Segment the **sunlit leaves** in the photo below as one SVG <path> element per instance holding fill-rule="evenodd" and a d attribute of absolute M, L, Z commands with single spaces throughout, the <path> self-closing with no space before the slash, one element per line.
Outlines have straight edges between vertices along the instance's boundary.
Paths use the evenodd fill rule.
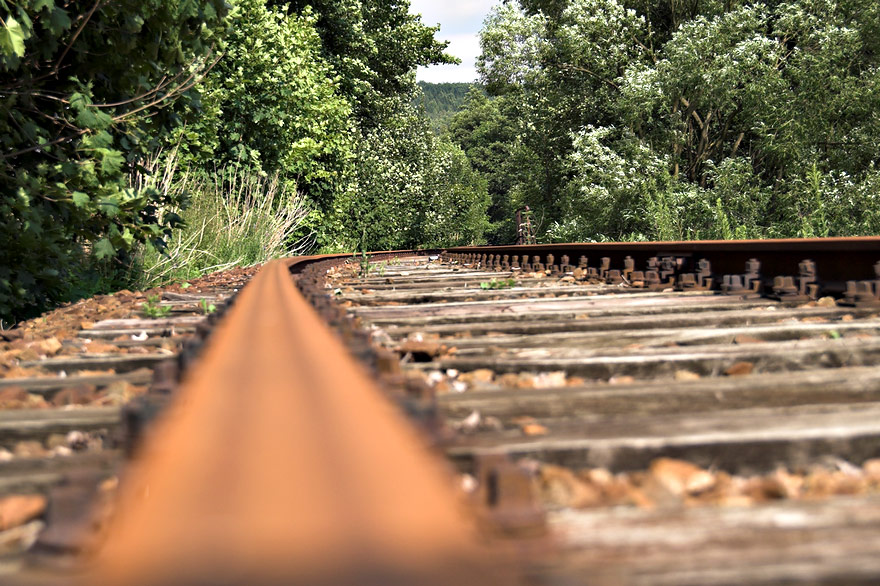
<path fill-rule="evenodd" d="M 380 0 L 273 0 L 272 4 L 284 5 L 296 12 L 300 12 L 307 6 L 311 6 L 318 18 L 317 27 L 325 50 L 334 69 L 339 75 L 343 93 L 352 98 L 356 118 L 365 123 L 377 122 L 382 117 L 383 101 L 410 92 L 415 84 L 412 73 L 417 65 L 455 62 L 454 58 L 443 53 L 447 43 L 434 39 L 435 27 L 425 26 L 418 17 L 410 14 L 408 1 L 392 2 Z"/>
<path fill-rule="evenodd" d="M 259 172 L 279 173 L 281 180 L 297 184 L 298 189 L 316 203 L 327 208 L 335 192 L 341 190 L 342 175 L 350 150 L 350 105 L 341 94 L 333 71 L 321 54 L 321 41 L 315 29 L 316 17 L 307 11 L 300 15 L 283 13 L 267 8 L 263 0 L 241 0 L 236 3 L 237 24 L 226 39 L 226 54 L 207 78 L 202 90 L 202 114 L 180 132 L 187 138 L 180 143 L 184 161 L 209 166 L 224 162 L 233 164 L 245 162 Z"/>
<path fill-rule="evenodd" d="M 117 174 L 120 170 L 125 160 L 121 152 L 117 150 L 101 148 L 97 150 L 101 165 L 102 172 L 106 175 L 109 176 Z"/>
<path fill-rule="evenodd" d="M 541 65 L 541 53 L 547 41 L 546 26 L 546 17 L 540 14 L 530 16 L 525 14 L 513 3 L 504 3 L 491 11 L 480 33 L 482 52 L 477 62 L 477 67 L 485 82 L 491 87 L 501 92 L 507 84 L 522 84 L 533 81 L 535 76 L 540 75 Z"/>
<path fill-rule="evenodd" d="M 12 54 L 19 57 L 23 56 L 25 51 L 24 42 L 25 37 L 23 29 L 17 20 L 9 15 L 0 26 L 0 50 L 7 54 Z"/>
<path fill-rule="evenodd" d="M 74 204 L 78 208 L 86 208 L 90 202 L 90 198 L 88 194 L 79 191 L 75 191 L 71 194 L 71 198 Z"/>
<path fill-rule="evenodd" d="M 523 167 L 508 191 L 509 200 L 529 203 L 548 219 L 551 238 L 696 237 L 747 237 L 871 233 L 876 231 L 877 216 L 868 185 L 875 185 L 880 129 L 880 7 L 873 0 L 786 0 L 771 3 L 741 2 L 656 3 L 645 0 L 519 0 L 495 9 L 482 34 L 482 74 L 490 90 L 515 103 L 510 120 L 519 124 L 517 152 Z"/>
<path fill-rule="evenodd" d="M 377 128 L 362 129 L 357 141 L 351 188 L 340 199 L 340 214 L 350 236 L 349 247 L 375 250 L 480 243 L 487 227 L 486 212 L 489 202 L 485 181 L 474 172 L 460 148 L 435 136 L 425 118 L 417 115 L 408 101 L 398 100 L 395 109 L 387 112 L 383 124 Z"/>

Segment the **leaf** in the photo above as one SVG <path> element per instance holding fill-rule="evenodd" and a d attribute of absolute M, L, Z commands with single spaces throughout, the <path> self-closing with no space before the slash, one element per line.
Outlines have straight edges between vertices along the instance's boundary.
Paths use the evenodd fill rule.
<path fill-rule="evenodd" d="M 100 200 L 99 204 L 101 212 L 107 217 L 115 217 L 119 212 L 119 207 L 118 198 L 115 196 L 109 196 Z"/>
<path fill-rule="evenodd" d="M 33 24 L 31 19 L 23 7 L 19 6 L 17 10 L 18 15 L 20 20 L 20 26 L 23 32 L 24 39 L 30 38 L 32 36 L 33 28 Z"/>
<path fill-rule="evenodd" d="M 13 54 L 21 58 L 24 54 L 24 33 L 20 24 L 11 16 L 6 19 L 5 24 L 0 31 L 0 49 L 7 54 Z"/>
<path fill-rule="evenodd" d="M 101 130 L 93 134 L 85 137 L 82 142 L 84 147 L 94 149 L 111 147 L 113 142 L 113 138 L 109 133 L 104 130 Z"/>
<path fill-rule="evenodd" d="M 112 256 L 116 253 L 115 249 L 111 243 L 108 238 L 104 238 L 95 243 L 93 250 L 96 258 L 100 260 L 100 259 Z"/>
<path fill-rule="evenodd" d="M 87 109 L 89 102 L 87 98 L 83 94 L 79 92 L 74 92 L 70 97 L 70 106 L 75 110 L 79 112 Z"/>
<path fill-rule="evenodd" d="M 42 234 L 43 230 L 41 224 L 36 222 L 26 221 L 23 226 L 24 230 L 23 231 L 31 234 L 38 237 Z"/>
<path fill-rule="evenodd" d="M 120 151 L 102 148 L 97 150 L 99 151 L 101 158 L 101 168 L 104 173 L 108 175 L 118 173 L 125 160 Z"/>
<path fill-rule="evenodd" d="M 84 208 L 90 203 L 90 199 L 88 195 L 82 192 L 76 191 L 72 193 L 72 198 L 74 205 L 78 208 Z"/>
<path fill-rule="evenodd" d="M 80 126 L 95 129 L 104 129 L 110 126 L 112 122 L 112 117 L 105 113 L 98 110 L 86 107 L 81 110 L 77 116 L 77 122 Z"/>
<path fill-rule="evenodd" d="M 38 12 L 45 8 L 51 10 L 54 8 L 54 0 L 34 0 L 34 11 Z"/>
<path fill-rule="evenodd" d="M 66 11 L 56 6 L 52 11 L 49 20 L 49 29 L 54 35 L 59 35 L 70 28 L 72 23 Z"/>

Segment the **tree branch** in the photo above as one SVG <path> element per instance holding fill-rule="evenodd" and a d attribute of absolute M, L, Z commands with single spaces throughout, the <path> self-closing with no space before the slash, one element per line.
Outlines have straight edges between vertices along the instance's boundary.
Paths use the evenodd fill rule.
<path fill-rule="evenodd" d="M 211 64 L 200 71 L 192 71 L 186 79 L 163 96 L 130 111 L 117 115 L 111 119 L 114 123 L 123 121 L 144 110 L 169 101 L 192 88 L 206 76 L 225 54 L 221 53 Z M 89 132 L 91 129 L 80 129 L 71 134 L 59 137 L 51 141 L 15 151 L 11 153 L 0 154 L 0 160 L 5 161 L 12 158 L 77 138 Z M 171 80 L 179 78 L 184 72 L 180 72 L 171 78 Z M 143 95 L 155 94 L 156 88 Z M 145 116 L 156 115 L 154 111 Z"/>
<path fill-rule="evenodd" d="M 57 75 L 57 74 L 64 59 L 83 30 L 91 18 L 103 1 L 104 0 L 97 0 L 76 31 L 55 64 L 52 71 L 52 75 Z"/>
<path fill-rule="evenodd" d="M 616 84 L 600 75 L 584 67 L 567 64 L 560 64 L 561 69 L 568 69 L 577 71 L 585 73 L 612 87 L 612 88 L 619 91 L 619 87 Z"/>
<path fill-rule="evenodd" d="M 221 53 L 213 62 L 196 76 L 198 72 L 193 72 L 186 80 L 163 96 L 151 102 L 117 116 L 112 119 L 115 121 L 121 121 L 141 111 L 167 101 L 173 97 L 175 97 L 190 89 L 202 80 L 220 60 L 225 55 Z"/>
<path fill-rule="evenodd" d="M 732 151 L 730 156 L 733 157 L 735 156 L 742 141 L 744 137 L 744 132 L 740 132 L 735 141 L 733 146 Z"/>

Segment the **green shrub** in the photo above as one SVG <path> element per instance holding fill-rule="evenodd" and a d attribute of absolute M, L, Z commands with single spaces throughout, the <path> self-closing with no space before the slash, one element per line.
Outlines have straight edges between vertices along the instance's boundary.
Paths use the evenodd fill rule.
<path fill-rule="evenodd" d="M 212 45 L 224 25 L 226 5 L 222 0 L 117 0 L 113 2 L 57 2 L 53 0 L 0 0 L 0 281 L 0 319 L 15 320 L 69 298 L 77 270 L 91 259 L 109 259 L 141 242 L 153 241 L 157 247 L 177 219 L 170 213 L 160 216 L 160 207 L 176 204 L 155 191 L 131 189 L 126 182 L 129 172 L 138 166 L 155 142 L 180 122 L 172 105 L 192 99 L 192 86 L 210 66 Z"/>
<path fill-rule="evenodd" d="M 308 7 L 298 14 L 268 8 L 265 0 L 235 0 L 229 16 L 235 23 L 224 40 L 224 56 L 206 77 L 200 87 L 202 114 L 179 131 L 177 141 L 182 165 L 205 168 L 233 164 L 243 164 L 259 172 L 278 175 L 281 182 L 288 182 L 325 210 L 329 208 L 333 197 L 340 188 L 343 171 L 351 154 L 350 105 L 339 91 L 339 78 L 321 54 L 321 41 L 315 27 L 318 18 Z"/>
<path fill-rule="evenodd" d="M 447 139 L 437 137 L 430 128 L 427 119 L 417 114 L 410 103 L 400 100 L 386 114 L 382 125 L 371 129 L 362 129 L 356 141 L 357 164 L 352 170 L 351 182 L 347 191 L 339 198 L 340 238 L 344 248 L 367 250 L 390 250 L 408 248 L 475 244 L 483 241 L 483 234 L 489 226 L 486 215 L 489 200 L 484 179 L 474 172 L 462 150 Z"/>

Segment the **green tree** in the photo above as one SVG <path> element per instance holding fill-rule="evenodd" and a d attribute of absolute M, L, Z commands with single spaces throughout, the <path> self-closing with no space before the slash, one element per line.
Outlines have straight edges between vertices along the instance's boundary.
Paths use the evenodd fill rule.
<path fill-rule="evenodd" d="M 385 113 L 386 123 L 379 127 L 362 129 L 357 141 L 356 161 L 349 190 L 341 196 L 339 203 L 340 222 L 345 228 L 342 247 L 346 249 L 385 250 L 419 247 L 479 243 L 487 226 L 486 209 L 489 203 L 485 183 L 472 169 L 461 150 L 433 133 L 426 118 L 418 114 L 409 100 L 400 99 L 395 111 Z"/>
<path fill-rule="evenodd" d="M 186 2 L 155 0 L 73 3 L 50 0 L 1 0 L 0 5 L 0 231 L 0 317 L 13 320 L 50 303 L 61 301 L 69 294 L 71 275 L 88 249 L 96 258 L 108 258 L 138 242 L 152 241 L 158 244 L 176 219 L 173 214 L 162 215 L 163 206 L 173 203 L 154 190 L 129 188 L 128 176 L 178 121 L 173 103 L 188 103 L 194 96 L 192 89 L 214 60 L 211 50 L 224 23 L 226 5 L 220 0 L 194 0 Z"/>
<path fill-rule="evenodd" d="M 407 0 L 391 2 L 384 0 L 269 0 L 269 5 L 300 14 L 310 6 L 317 18 L 316 26 L 322 41 L 325 56 L 340 77 L 342 94 L 352 99 L 356 119 L 369 125 L 381 124 L 384 107 L 382 103 L 386 98 L 410 94 L 415 86 L 414 71 L 417 66 L 441 63 L 452 63 L 457 61 L 443 52 L 448 43 L 436 41 L 433 35 L 439 28 L 425 26 L 418 15 L 409 14 L 410 5 Z"/>
<path fill-rule="evenodd" d="M 416 113 L 402 104 L 412 102 L 417 91 L 415 69 L 420 65 L 456 62 L 443 52 L 447 44 L 434 39 L 437 27 L 424 26 L 417 15 L 409 14 L 409 1 L 390 2 L 382 0 L 269 0 L 268 5 L 289 14 L 314 13 L 314 25 L 321 40 L 321 54 L 338 78 L 338 93 L 351 107 L 350 128 L 354 155 L 331 204 L 322 206 L 320 212 L 313 215 L 311 225 L 317 232 L 318 245 L 328 250 L 345 248 L 366 241 L 374 248 L 380 248 L 379 242 L 420 242 L 416 231 L 421 223 L 411 223 L 415 193 L 412 186 L 395 182 L 403 170 L 415 177 L 423 177 L 429 172 L 426 166 L 430 160 Z M 368 217 L 374 217 L 382 209 L 394 216 L 377 218 L 377 223 L 368 228 L 366 238 L 359 231 L 360 221 L 351 221 L 354 210 L 363 208 Z M 381 184 L 380 177 L 385 177 L 403 191 L 393 193 Z M 379 227 L 387 227 L 392 233 L 378 235 Z M 376 172 L 375 178 L 368 177 L 367 168 Z"/>
<path fill-rule="evenodd" d="M 641 58 L 643 50 L 637 41 L 648 32 L 643 19 L 615 0 L 579 0 L 568 3 L 551 5 L 552 12 L 545 13 L 536 5 L 518 6 L 512 3 L 500 6 L 490 15 L 481 34 L 482 54 L 477 64 L 491 94 L 508 96 L 516 103 L 515 114 L 523 130 L 520 135 L 523 172 L 514 192 L 522 201 L 547 218 L 546 227 L 566 213 L 560 197 L 569 190 L 570 170 L 566 161 L 573 148 L 573 133 L 588 124 L 602 126 L 614 123 L 613 98 L 617 91 L 615 80 L 632 60 Z"/>
<path fill-rule="evenodd" d="M 184 163 L 208 168 L 228 164 L 244 165 L 258 173 L 278 174 L 281 179 L 307 196 L 317 207 L 323 217 L 332 207 L 333 198 L 340 189 L 352 146 L 349 138 L 351 105 L 339 93 L 340 79 L 322 57 L 321 41 L 315 28 L 317 17 L 307 8 L 301 15 L 287 14 L 266 7 L 266 0 L 235 0 L 230 17 L 236 23 L 225 39 L 225 54 L 204 81 L 201 88 L 202 114 L 184 128 L 177 139 Z"/>
<path fill-rule="evenodd" d="M 507 244 L 515 241 L 516 231 L 514 216 L 517 204 L 510 196 L 517 179 L 518 169 L 518 150 L 517 137 L 519 129 L 510 110 L 510 99 L 506 96 L 490 98 L 480 89 L 474 88 L 465 97 L 461 108 L 450 120 L 448 131 L 450 139 L 463 149 L 473 168 L 486 179 L 491 202 L 488 212 L 492 227 L 487 239 L 493 244 Z"/>
<path fill-rule="evenodd" d="M 424 214 L 421 245 L 428 247 L 441 247 L 485 244 L 484 234 L 490 227 L 487 211 L 490 201 L 485 179 L 473 169 L 464 151 L 446 137 L 435 139 L 427 197 L 427 205 Z"/>
<path fill-rule="evenodd" d="M 741 237 L 872 233 L 877 225 L 869 186 L 875 185 L 880 135 L 880 53 L 878 49 L 880 6 L 868 0 L 777 0 L 766 3 L 712 0 L 648 2 L 644 0 L 523 0 L 496 8 L 482 32 L 481 74 L 489 92 L 513 101 L 510 117 L 518 122 L 519 173 L 508 192 L 509 201 L 524 201 L 550 220 L 544 226 L 546 238 L 705 237 Z"/>
<path fill-rule="evenodd" d="M 845 177 L 853 186 L 853 198 L 861 192 L 855 186 L 865 180 L 878 155 L 872 146 L 880 136 L 877 115 L 880 110 L 876 40 L 870 33 L 876 30 L 878 11 L 876 4 L 849 0 L 815 2 L 798 0 L 769 6 L 760 4 L 739 6 L 710 16 L 698 16 L 680 26 L 668 39 L 654 64 L 633 64 L 623 78 L 618 106 L 631 126 L 656 149 L 672 154 L 673 174 L 700 186 L 716 189 L 729 212 L 741 217 L 741 206 L 728 201 L 731 182 L 742 187 L 759 207 L 740 219 L 751 225 L 744 233 L 755 234 L 753 221 L 769 234 L 794 235 L 804 223 L 801 217 L 792 217 L 795 210 L 820 209 L 810 194 L 815 192 L 814 169 L 828 180 Z M 863 231 L 848 223 L 830 227 L 829 235 Z M 854 199 L 851 203 L 853 211 L 861 205 Z"/>

